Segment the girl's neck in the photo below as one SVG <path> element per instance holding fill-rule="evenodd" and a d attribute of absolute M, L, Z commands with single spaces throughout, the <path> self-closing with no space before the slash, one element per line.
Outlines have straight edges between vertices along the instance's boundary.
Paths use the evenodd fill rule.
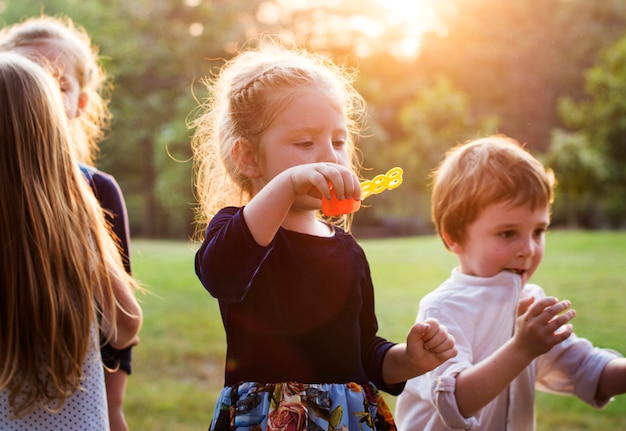
<path fill-rule="evenodd" d="M 330 225 L 317 218 L 315 212 L 306 211 L 297 211 L 291 210 L 281 225 L 281 227 L 287 230 L 319 237 L 329 237 L 333 236 L 335 232 L 333 227 Z"/>

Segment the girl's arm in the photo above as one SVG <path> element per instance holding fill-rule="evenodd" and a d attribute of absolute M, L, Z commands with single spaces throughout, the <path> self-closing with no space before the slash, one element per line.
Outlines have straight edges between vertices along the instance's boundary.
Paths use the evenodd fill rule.
<path fill-rule="evenodd" d="M 572 329 L 570 325 L 566 325 L 575 315 L 574 310 L 569 309 L 571 304 L 567 301 L 559 301 L 552 297 L 544 298 L 533 305 L 534 297 L 520 301 L 515 335 L 498 350 L 481 362 L 459 373 L 456 379 L 455 396 L 460 413 L 465 417 L 469 417 L 475 414 L 496 397 L 538 356 L 550 350 L 553 346 L 562 342 L 571 335 Z M 567 310 L 564 314 L 559 314 Z"/>
<path fill-rule="evenodd" d="M 257 243 L 262 246 L 266 246 L 270 244 L 279 228 L 283 226 L 300 232 L 311 232 L 313 224 L 316 220 L 316 210 L 322 207 L 320 199 L 322 194 L 330 198 L 330 182 L 333 186 L 337 195 L 340 199 L 346 196 L 359 198 L 360 190 L 358 180 L 354 174 L 347 168 L 334 163 L 313 163 L 295 166 L 287 169 L 278 174 L 260 189 L 243 210 L 244 218 L 252 235 Z M 291 210 L 295 200 L 299 196 L 304 198 L 302 206 Z"/>
<path fill-rule="evenodd" d="M 129 277 L 123 270 L 121 266 L 108 262 L 108 268 L 115 300 L 115 329 L 111 328 L 110 313 L 104 312 L 103 333 L 112 335 L 109 342 L 113 348 L 120 350 L 132 345 L 137 344 L 139 340 L 138 335 L 142 325 L 143 316 L 141 308 L 128 281 Z"/>
<path fill-rule="evenodd" d="M 257 193 L 243 209 L 244 220 L 257 244 L 265 247 L 270 244 L 279 228 L 286 217 L 296 196 L 296 194 L 291 183 L 292 182 L 288 171 L 284 171 L 275 177 Z"/>

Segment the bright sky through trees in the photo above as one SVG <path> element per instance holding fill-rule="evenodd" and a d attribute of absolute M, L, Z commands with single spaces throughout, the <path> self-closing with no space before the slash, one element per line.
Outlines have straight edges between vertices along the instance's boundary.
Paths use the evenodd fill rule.
<path fill-rule="evenodd" d="M 445 33 L 446 29 L 441 20 L 441 5 L 437 3 L 445 3 L 445 1 L 439 0 L 376 0 L 387 11 L 384 15 L 385 27 L 389 29 L 397 29 L 405 33 L 399 46 L 395 47 L 394 54 L 400 57 L 413 57 L 419 53 L 421 38 L 424 33 L 429 32 Z"/>
<path fill-rule="evenodd" d="M 318 37 L 322 35 L 342 44 L 352 44 L 358 56 L 370 56 L 374 51 L 383 49 L 390 52 L 399 58 L 414 58 L 419 52 L 423 33 L 435 32 L 441 35 L 445 34 L 446 29 L 442 22 L 441 15 L 449 11 L 455 1 L 449 0 L 320 0 L 314 2 L 309 0 L 273 0 L 261 4 L 257 14 L 257 19 L 264 24 L 290 24 L 292 32 L 310 32 Z M 289 19 L 299 14 L 307 14 L 311 19 L 295 23 Z M 356 32 L 364 37 L 354 38 Z"/>

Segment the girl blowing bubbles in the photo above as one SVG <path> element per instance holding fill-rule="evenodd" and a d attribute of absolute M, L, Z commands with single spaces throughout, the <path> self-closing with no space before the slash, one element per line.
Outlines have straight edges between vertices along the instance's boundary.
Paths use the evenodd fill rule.
<path fill-rule="evenodd" d="M 243 52 L 224 66 L 217 78 L 207 83 L 212 97 L 206 103 L 206 111 L 197 119 L 193 143 L 197 173 L 197 188 L 200 206 L 197 218 L 200 229 L 207 228 L 195 261 L 196 272 L 206 289 L 218 299 L 228 342 L 224 383 L 209 430 L 283 429 L 286 425 L 295 430 L 333 429 L 356 430 L 395 430 L 395 425 L 378 389 L 398 395 L 408 378 L 427 372 L 456 354 L 454 340 L 435 319 L 413 325 L 404 344 L 395 344 L 376 335 L 378 327 L 374 309 L 374 291 L 364 251 L 344 228 L 349 220 L 328 221 L 320 218 L 321 196 L 329 197 L 331 184 L 338 197 L 359 199 L 360 194 L 355 149 L 359 121 L 364 112 L 364 101 L 351 85 L 349 75 L 325 59 L 303 51 L 286 49 L 271 43 Z"/>

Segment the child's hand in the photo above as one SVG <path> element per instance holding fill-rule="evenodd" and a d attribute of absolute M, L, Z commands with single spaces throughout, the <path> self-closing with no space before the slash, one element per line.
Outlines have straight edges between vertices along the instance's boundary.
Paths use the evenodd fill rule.
<path fill-rule="evenodd" d="M 358 200 L 360 199 L 360 184 L 356 175 L 346 167 L 335 163 L 313 163 L 295 166 L 286 170 L 285 174 L 289 176 L 290 182 L 295 195 L 307 195 L 318 198 L 322 196 L 330 199 L 331 195 L 330 190 L 330 184 L 331 184 L 338 199 L 352 198 Z"/>
<path fill-rule="evenodd" d="M 521 299 L 518 305 L 518 315 L 516 323 L 516 332 L 513 338 L 515 344 L 532 358 L 536 357 L 549 351 L 553 346 L 562 342 L 572 334 L 572 327 L 568 322 L 575 317 L 575 310 L 571 309 L 571 304 L 569 300 L 560 301 L 553 297 L 548 297 L 535 302 L 533 298 Z"/>
<path fill-rule="evenodd" d="M 406 351 L 410 359 L 416 370 L 418 370 L 418 375 L 423 374 L 437 367 L 447 360 L 457 355 L 457 350 L 454 337 L 449 334 L 445 326 L 439 324 L 436 319 L 431 318 L 423 322 L 417 323 L 412 326 L 407 337 L 407 344 Z"/>

